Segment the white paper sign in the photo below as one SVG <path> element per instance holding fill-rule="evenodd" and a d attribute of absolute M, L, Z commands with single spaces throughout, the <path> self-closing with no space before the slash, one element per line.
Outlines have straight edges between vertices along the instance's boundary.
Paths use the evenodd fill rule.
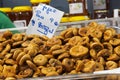
<path fill-rule="evenodd" d="M 62 17 L 64 13 L 65 12 L 63 12 L 48 5 L 43 4 L 39 4 L 38 7 L 37 7 L 35 12 L 32 17 L 28 26 L 28 28 L 26 32 L 26 34 L 35 34 L 44 35 L 50 38 L 53 37 L 54 34 L 57 28 L 58 27 Z"/>

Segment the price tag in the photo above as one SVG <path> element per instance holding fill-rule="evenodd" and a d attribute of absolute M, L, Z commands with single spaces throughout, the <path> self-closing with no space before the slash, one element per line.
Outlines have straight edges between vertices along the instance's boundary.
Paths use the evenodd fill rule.
<path fill-rule="evenodd" d="M 57 28 L 58 27 L 62 17 L 64 13 L 64 12 L 61 11 L 48 5 L 43 4 L 39 4 L 38 7 L 37 7 L 35 12 L 32 17 L 28 26 L 28 28 L 26 32 L 26 34 L 35 34 L 44 35 L 50 38 L 53 37 L 54 34 Z"/>

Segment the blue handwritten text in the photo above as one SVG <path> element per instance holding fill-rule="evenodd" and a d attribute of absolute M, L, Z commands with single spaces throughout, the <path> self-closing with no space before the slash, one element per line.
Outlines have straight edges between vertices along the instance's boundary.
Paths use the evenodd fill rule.
<path fill-rule="evenodd" d="M 38 28 L 37 32 L 38 31 L 43 34 L 46 35 L 49 33 L 51 33 L 52 34 L 54 30 L 54 29 L 49 30 L 51 29 L 47 26 L 42 24 L 42 22 L 38 22 Z M 38 29 L 42 29 L 43 30 L 40 30 Z M 41 31 L 44 30 L 43 32 Z"/>
<path fill-rule="evenodd" d="M 48 7 L 45 5 L 44 5 L 42 9 L 44 12 L 45 10 L 47 14 L 51 13 L 49 12 L 56 13 L 56 10 L 52 8 Z"/>
<path fill-rule="evenodd" d="M 41 11 L 40 10 L 36 10 L 36 17 L 38 17 L 40 19 L 45 19 L 43 18 L 45 17 L 40 15 Z"/>

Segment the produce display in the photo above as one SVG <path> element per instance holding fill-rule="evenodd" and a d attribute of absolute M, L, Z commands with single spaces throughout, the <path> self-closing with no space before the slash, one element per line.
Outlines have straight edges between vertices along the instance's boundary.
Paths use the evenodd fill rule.
<path fill-rule="evenodd" d="M 8 31 L 4 32 L 2 36 L 0 38 L 0 79 L 12 79 L 12 80 L 16 79 L 31 78 L 47 76 L 52 76 L 65 75 L 74 74 L 91 73 L 96 71 L 109 70 L 120 67 L 120 34 L 116 32 L 116 30 L 110 27 L 107 27 L 103 24 L 99 24 L 96 22 L 92 22 L 85 26 L 78 28 L 72 27 L 60 32 L 60 34 L 51 38 L 50 39 L 45 36 L 41 36 L 33 34 L 31 35 L 27 35 L 24 33 L 20 33 L 12 34 L 12 32 Z"/>

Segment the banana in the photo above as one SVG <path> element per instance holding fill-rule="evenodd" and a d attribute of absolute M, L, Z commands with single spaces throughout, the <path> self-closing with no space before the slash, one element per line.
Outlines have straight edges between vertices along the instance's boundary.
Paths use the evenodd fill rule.
<path fill-rule="evenodd" d="M 48 36 L 42 35 L 38 37 L 43 41 L 46 41 L 50 38 L 46 37 Z"/>
<path fill-rule="evenodd" d="M 20 52 L 17 56 L 16 61 L 19 62 L 22 57 L 27 53 L 24 52 Z"/>
<path fill-rule="evenodd" d="M 104 49 L 107 49 L 111 52 L 113 52 L 113 47 L 109 42 L 105 42 L 103 43 Z"/>
<path fill-rule="evenodd" d="M 50 72 L 47 74 L 45 75 L 48 76 L 58 76 L 59 75 L 58 72 L 54 71 L 56 72 Z"/>
<path fill-rule="evenodd" d="M 59 39 L 55 37 L 52 38 L 48 40 L 47 39 L 46 45 L 49 46 L 57 45 L 61 45 L 62 43 L 61 39 Z"/>
<path fill-rule="evenodd" d="M 114 28 L 110 27 L 111 28 L 107 28 L 107 30 L 111 30 L 111 31 L 114 37 L 116 34 L 116 30 Z"/>
<path fill-rule="evenodd" d="M 29 42 L 35 43 L 39 45 L 43 44 L 43 41 L 39 38 L 34 38 Z"/>
<path fill-rule="evenodd" d="M 11 59 L 6 59 L 5 62 L 5 64 L 12 65 L 17 64 L 17 62 L 15 60 Z"/>
<path fill-rule="evenodd" d="M 88 48 L 83 46 L 75 45 L 77 46 L 72 47 L 70 50 L 70 55 L 73 57 L 81 57 L 85 56 L 88 52 Z"/>
<path fill-rule="evenodd" d="M 41 54 L 39 54 L 33 58 L 33 61 L 36 65 L 41 66 L 45 65 L 48 61 L 47 57 Z"/>
<path fill-rule="evenodd" d="M 28 46 L 30 43 L 30 41 L 25 41 L 20 45 L 23 47 L 28 47 Z"/>
<path fill-rule="evenodd" d="M 10 59 L 11 58 L 13 54 L 7 53 L 4 57 L 5 61 L 7 59 Z"/>
<path fill-rule="evenodd" d="M 41 72 L 46 75 L 51 72 L 56 72 L 56 68 L 54 67 L 45 67 L 41 69 Z"/>
<path fill-rule="evenodd" d="M 52 51 L 52 55 L 58 55 L 64 53 L 66 51 L 63 49 L 57 49 L 59 50 Z"/>
<path fill-rule="evenodd" d="M 61 48 L 61 45 L 55 44 L 57 45 L 53 45 L 50 49 L 50 51 L 52 51 L 57 50 Z"/>
<path fill-rule="evenodd" d="M 120 39 L 114 38 L 110 40 L 109 39 L 109 43 L 114 46 L 116 46 L 120 44 Z"/>
<path fill-rule="evenodd" d="M 9 44 L 7 44 L 4 50 L 7 52 L 10 51 L 11 47 L 11 45 Z"/>
<path fill-rule="evenodd" d="M 65 38 L 70 38 L 74 36 L 73 33 L 73 32 L 74 31 L 70 30 L 66 32 L 68 33 L 65 34 Z"/>
<path fill-rule="evenodd" d="M 120 59 L 120 55 L 119 57 L 118 55 L 114 53 L 115 54 L 111 54 L 107 59 L 107 60 L 112 61 L 116 61 Z"/>
<path fill-rule="evenodd" d="M 17 68 L 17 65 L 16 64 L 12 66 L 8 65 L 3 65 L 3 73 L 2 73 L 4 77 L 8 77 L 12 76 L 10 77 L 15 76 Z"/>
<path fill-rule="evenodd" d="M 10 30 L 7 30 L 3 33 L 2 38 L 9 39 L 11 38 L 13 34 L 12 33 Z"/>
<path fill-rule="evenodd" d="M 74 62 L 71 60 L 73 59 L 65 58 L 62 60 L 62 65 L 64 66 L 66 71 L 69 72 L 72 70 L 73 70 L 74 66 Z"/>
<path fill-rule="evenodd" d="M 65 52 L 61 54 L 60 54 L 57 59 L 62 60 L 60 59 L 69 58 L 70 57 L 69 53 Z"/>
<path fill-rule="evenodd" d="M 35 64 L 31 61 L 30 60 L 26 60 L 26 62 L 30 68 L 32 68 L 35 72 L 37 69 L 37 68 Z"/>
<path fill-rule="evenodd" d="M 98 25 L 98 23 L 93 21 L 94 22 L 90 22 L 88 25 L 88 26 L 93 27 L 99 26 Z"/>
<path fill-rule="evenodd" d="M 51 54 L 47 54 L 43 56 L 47 57 L 47 59 L 50 59 L 55 57 Z"/>
<path fill-rule="evenodd" d="M 104 70 L 104 67 L 101 63 L 97 62 L 96 61 L 96 66 L 95 71 L 100 71 Z"/>
<path fill-rule="evenodd" d="M 0 44 L 0 53 L 4 48 L 2 44 L 1 42 Z"/>
<path fill-rule="evenodd" d="M 37 49 L 33 48 L 35 49 L 32 49 L 28 50 L 27 54 L 28 54 L 32 57 L 36 56 L 38 52 Z"/>
<path fill-rule="evenodd" d="M 31 58 L 29 54 L 26 54 L 22 57 L 21 58 L 19 62 L 19 65 L 23 65 L 25 61 L 26 63 L 26 60 L 31 60 Z"/>
<path fill-rule="evenodd" d="M 109 70 L 114 69 L 118 67 L 118 64 L 116 62 L 112 61 L 107 61 L 106 64 L 106 69 Z"/>
<path fill-rule="evenodd" d="M 78 28 L 73 28 L 73 35 L 76 36 L 78 35 Z"/>
<path fill-rule="evenodd" d="M 104 48 L 102 44 L 98 42 L 95 42 L 90 44 L 90 48 L 96 50 L 94 51 L 98 52 Z"/>
<path fill-rule="evenodd" d="M 71 70 L 68 74 L 74 75 L 75 74 L 79 74 L 80 72 L 75 71 L 77 70 Z"/>
<path fill-rule="evenodd" d="M 55 35 L 57 36 L 54 36 L 54 38 L 62 40 L 64 40 L 64 37 L 59 35 Z"/>
<path fill-rule="evenodd" d="M 86 37 L 82 37 L 80 41 L 79 39 L 78 45 L 85 45 L 89 44 L 89 37 L 85 36 Z"/>
<path fill-rule="evenodd" d="M 18 42 L 14 42 L 12 45 L 12 47 L 16 47 L 21 46 L 21 43 L 22 45 L 23 41 L 16 41 Z"/>
<path fill-rule="evenodd" d="M 102 33 L 105 31 L 106 27 L 106 25 L 104 24 L 100 24 L 98 26 L 97 24 L 97 29 L 98 29 L 103 32 Z"/>
<path fill-rule="evenodd" d="M 76 45 L 83 39 L 79 36 L 75 36 L 71 38 L 70 39 L 68 42 L 69 43 L 72 45 Z"/>
<path fill-rule="evenodd" d="M 20 71 L 16 77 L 19 78 L 24 78 L 31 77 L 33 73 L 33 70 L 29 68 L 25 69 L 24 71 Z"/>
<path fill-rule="evenodd" d="M 0 37 L 0 42 L 2 42 L 6 41 L 6 38 L 5 38 L 1 36 Z"/>
<path fill-rule="evenodd" d="M 49 60 L 49 63 L 52 67 L 61 66 L 61 62 L 58 60 L 53 58 Z"/>
<path fill-rule="evenodd" d="M 104 41 L 108 41 L 113 38 L 113 34 L 111 30 L 105 30 L 104 35 L 103 33 L 103 37 Z"/>
<path fill-rule="evenodd" d="M 98 57 L 97 59 L 97 63 L 98 62 L 103 65 L 105 65 L 106 62 L 104 58 L 102 57 Z"/>
<path fill-rule="evenodd" d="M 97 53 L 94 49 L 90 49 L 90 56 L 94 59 L 96 60 L 97 58 Z"/>
<path fill-rule="evenodd" d="M 83 68 L 82 71 L 86 73 L 89 73 L 94 72 L 94 71 L 96 67 L 96 62 L 94 61 L 89 61 L 85 63 Z M 88 65 L 89 65 L 89 66 L 88 67 Z"/>
<path fill-rule="evenodd" d="M 68 29 L 64 30 L 60 32 L 60 36 L 65 37 L 66 32 L 67 34 Z"/>
<path fill-rule="evenodd" d="M 16 33 L 12 35 L 12 39 L 15 41 L 22 41 L 23 37 L 22 34 Z"/>
<path fill-rule="evenodd" d="M 78 72 L 79 72 L 83 69 L 84 65 L 83 61 L 81 60 L 77 60 L 76 65 L 75 71 L 76 70 Z"/>
<path fill-rule="evenodd" d="M 99 30 L 96 30 L 90 34 L 92 35 L 90 36 L 100 39 L 102 38 L 102 32 Z"/>
<path fill-rule="evenodd" d="M 109 57 L 112 53 L 107 49 L 103 49 L 101 50 L 97 53 L 97 57 Z"/>
<path fill-rule="evenodd" d="M 16 59 L 17 57 L 20 53 L 21 52 L 23 51 L 21 49 L 17 49 L 18 50 L 14 50 L 16 51 L 14 52 L 12 57 L 14 58 L 12 59 Z"/>
<path fill-rule="evenodd" d="M 5 48 L 1 53 L 2 56 L 6 55 L 9 50 L 10 52 L 11 47 L 10 43 L 9 45 L 8 43 Z"/>
<path fill-rule="evenodd" d="M 94 37 L 93 40 L 93 42 L 99 42 L 100 44 L 100 40 L 99 39 Z"/>
<path fill-rule="evenodd" d="M 114 52 L 119 56 L 120 56 L 120 46 L 118 46 L 114 48 Z"/>
<path fill-rule="evenodd" d="M 41 36 L 34 34 L 29 34 L 31 35 L 27 35 L 27 39 L 30 40 L 34 38 L 39 38 Z"/>
<path fill-rule="evenodd" d="M 81 36 L 87 36 L 88 28 L 86 27 L 82 27 L 80 28 L 79 29 L 78 34 Z"/>

